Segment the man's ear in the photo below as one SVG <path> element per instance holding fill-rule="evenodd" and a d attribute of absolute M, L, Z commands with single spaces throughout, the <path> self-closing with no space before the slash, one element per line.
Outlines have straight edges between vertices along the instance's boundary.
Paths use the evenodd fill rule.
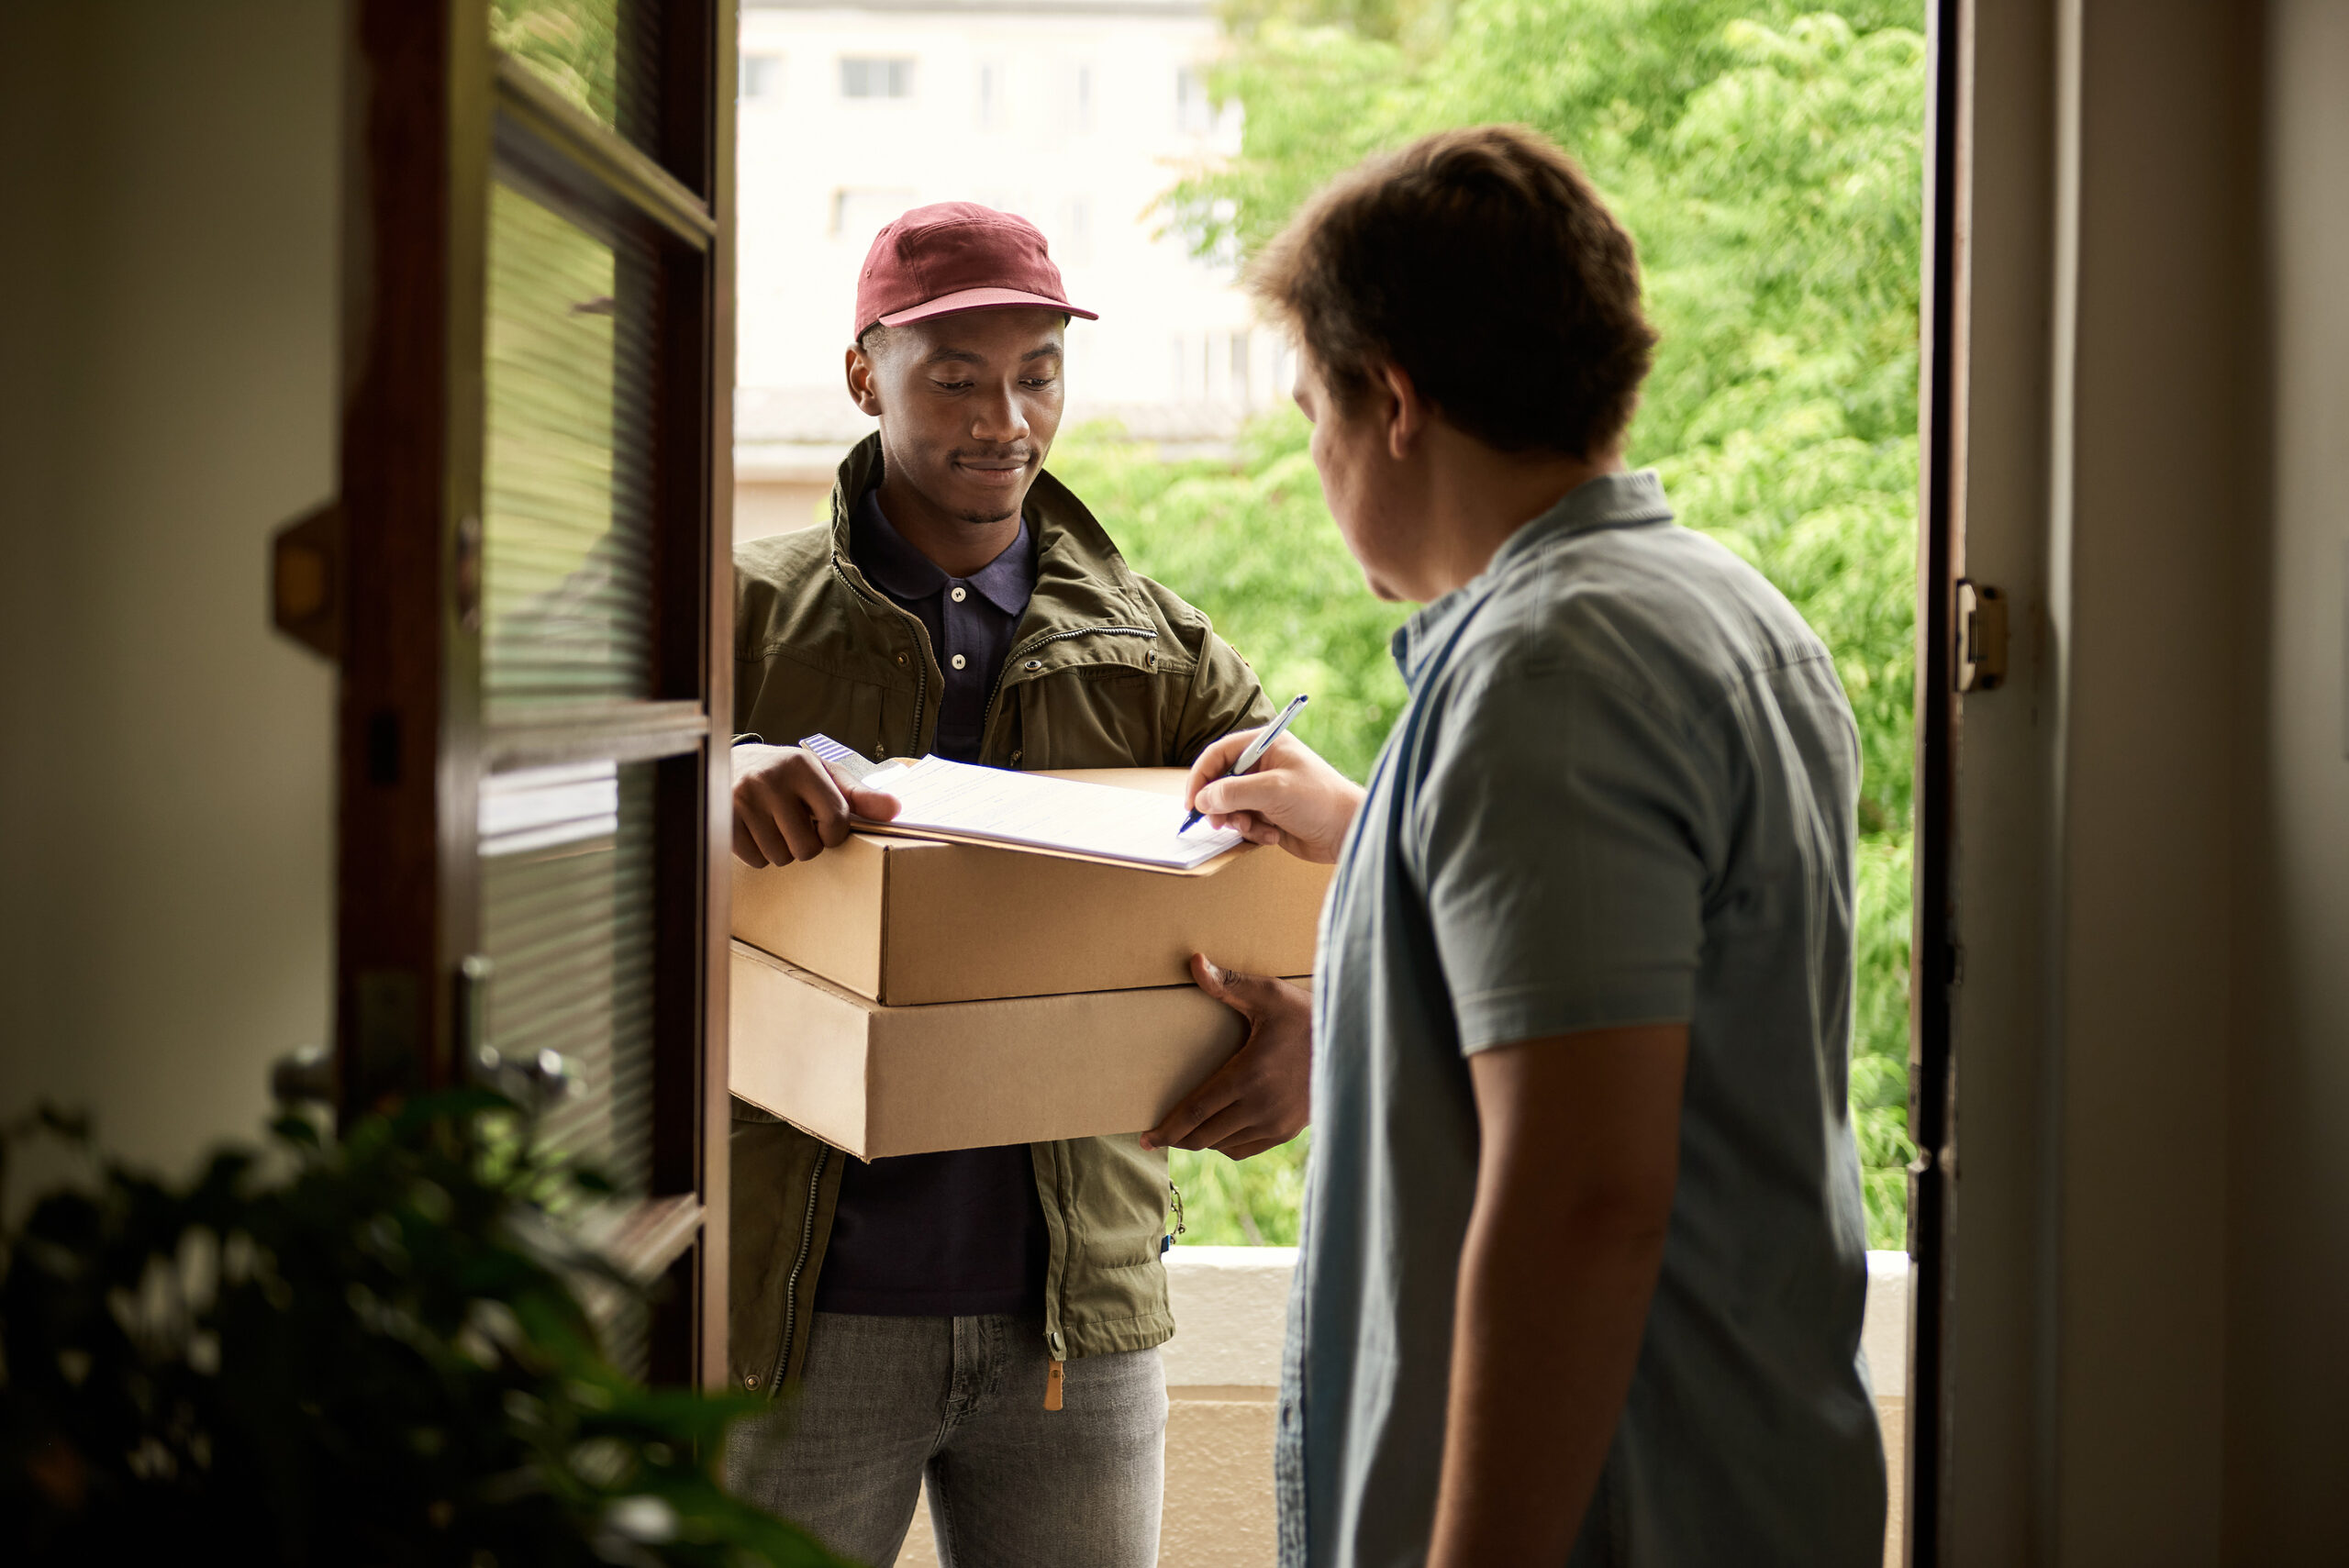
<path fill-rule="evenodd" d="M 870 417 L 878 417 L 883 412 L 873 358 L 859 347 L 852 344 L 846 350 L 845 372 L 847 389 L 852 399 L 862 412 Z"/>
<path fill-rule="evenodd" d="M 1407 371 L 1389 361 L 1378 365 L 1373 373 L 1374 389 L 1379 394 L 1386 444 L 1390 457 L 1399 462 L 1408 457 L 1430 417 L 1432 409 L 1419 395 Z"/>

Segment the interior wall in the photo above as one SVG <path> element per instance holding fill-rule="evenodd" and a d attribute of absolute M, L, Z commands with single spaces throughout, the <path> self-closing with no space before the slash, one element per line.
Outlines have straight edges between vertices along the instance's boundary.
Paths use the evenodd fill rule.
<path fill-rule="evenodd" d="M 2251 639 L 2266 736 L 2250 749 L 2243 1020 L 2234 1055 L 2231 1172 L 2227 1516 L 2228 1561 L 2262 1566 L 2339 1562 L 2344 1535 L 2337 1500 L 2349 1456 L 2342 1418 L 2349 1402 L 2349 631 L 2343 606 L 2349 599 L 2349 8 L 2333 0 L 2277 0 L 2269 9 L 2265 102 L 2267 386 L 2273 425 L 2266 443 L 2273 546 L 2257 569 Z"/>
<path fill-rule="evenodd" d="M 1976 1563 L 2290 1565 L 2340 1561 L 2339 1477 L 2349 1469 L 2349 9 L 2331 1 L 1973 0 L 1961 325 L 1970 351 L 1958 406 L 1965 572 L 2009 589 L 2015 614 L 2010 684 L 1964 699 L 1957 810 L 1959 1161 L 1947 1561 Z"/>
<path fill-rule="evenodd" d="M 2203 0 L 2087 0 L 2078 17 L 2076 223 L 2067 492 L 2056 495 L 2057 540 L 2069 553 L 2065 619 L 2067 724 L 2058 798 L 2062 823 L 2060 1221 L 2057 1408 L 2058 1560 L 2065 1564 L 2214 1562 L 2220 1548 L 2225 1390 L 2227 1048 L 2233 1031 L 2235 878 L 2243 849 L 2239 759 L 2253 738 L 2242 592 L 2266 542 L 2256 405 L 2257 180 L 2255 13 Z"/>
<path fill-rule="evenodd" d="M 0 8 L 0 179 L 9 216 L 0 283 L 10 317 L 0 336 L 0 1117 L 40 1096 L 95 1111 L 103 1140 L 128 1156 L 176 1165 L 214 1139 L 259 1130 L 269 1061 L 328 1031 L 332 678 L 326 664 L 271 631 L 265 544 L 275 527 L 330 495 L 334 483 L 342 7 L 309 0 L 207 0 L 201 6 L 114 0 L 17 0 Z"/>

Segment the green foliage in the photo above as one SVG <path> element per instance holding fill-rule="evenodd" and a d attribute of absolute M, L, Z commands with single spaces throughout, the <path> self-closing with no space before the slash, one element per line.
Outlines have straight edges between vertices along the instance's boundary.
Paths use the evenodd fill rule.
<path fill-rule="evenodd" d="M 1860 1155 L 1871 1249 L 1906 1249 L 1906 1167 L 1917 1153 L 1908 1126 L 1909 972 L 1910 951 L 1911 847 L 1907 840 L 1887 835 L 1863 840 L 1859 850 L 1855 927 L 1858 973 L 1849 1097 Z"/>
<path fill-rule="evenodd" d="M 1293 1246 L 1298 1243 L 1306 1161 L 1311 1140 L 1309 1129 L 1289 1143 L 1241 1162 L 1211 1151 L 1169 1151 L 1170 1174 L 1183 1198 L 1183 1243 L 1201 1245 Z"/>
<path fill-rule="evenodd" d="M 491 0 L 491 41 L 496 48 L 529 65 L 540 79 L 561 95 L 608 125 L 614 123 L 618 109 L 618 23 L 621 0 Z"/>
<path fill-rule="evenodd" d="M 755 1399 L 643 1388 L 606 1359 L 573 1283 L 625 1286 L 562 1240 L 550 1208 L 600 1193 L 601 1182 L 539 1157 L 509 1101 L 479 1091 L 418 1100 L 361 1122 L 332 1146 L 298 1117 L 279 1121 L 272 1151 L 223 1150 L 183 1187 L 106 1162 L 91 1188 L 47 1195 L 6 1243 L 0 1296 L 6 1373 L 0 1385 L 0 1503 L 13 1562 L 28 1564 L 232 1560 L 249 1563 L 523 1564 L 833 1565 L 806 1535 L 725 1495 L 709 1468 L 729 1424 L 763 1407 Z"/>
<path fill-rule="evenodd" d="M 1167 200 L 1168 217 L 1201 251 L 1260 247 L 1327 180 L 1371 152 L 1447 126 L 1512 121 L 1534 127 L 1576 156 L 1640 245 L 1648 310 L 1663 339 L 1630 439 L 1630 461 L 1658 467 L 1682 518 L 1751 560 L 1784 592 L 1832 649 L 1860 728 L 1864 765 L 1852 1103 L 1864 1161 L 1872 1246 L 1900 1246 L 1905 1236 L 1909 836 L 1912 796 L 1916 394 L 1924 54 L 1917 0 L 1854 0 L 1816 10 L 1768 0 L 1237 0 L 1226 18 L 1235 47 L 1215 86 L 1247 107 L 1241 154 L 1186 179 Z M 1054 463 L 1098 508 L 1137 564 L 1197 603 L 1247 648 L 1270 688 L 1315 691 L 1313 743 L 1359 777 L 1402 694 L 1382 647 L 1400 611 L 1368 599 L 1318 503 L 1293 416 L 1263 428 L 1234 469 L 1151 470 L 1145 454 L 1098 455 L 1082 433 Z M 1283 1234 L 1295 1145 L 1259 1179 L 1219 1183 L 1194 1166 L 1193 1238 Z"/>

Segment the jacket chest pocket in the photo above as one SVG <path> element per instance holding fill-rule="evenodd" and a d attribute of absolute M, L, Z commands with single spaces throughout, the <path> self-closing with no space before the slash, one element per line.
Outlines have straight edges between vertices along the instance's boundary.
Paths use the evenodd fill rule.
<path fill-rule="evenodd" d="M 874 683 L 796 671 L 782 702 L 761 701 L 756 728 L 770 744 L 793 745 L 810 734 L 822 733 L 872 759 L 900 753 L 912 739 L 914 694 L 896 691 Z"/>
<path fill-rule="evenodd" d="M 1032 679 L 1014 688 L 1021 757 L 1018 765 L 1028 770 L 1163 766 L 1168 751 L 1160 720 L 1161 706 L 1156 678 L 1142 672 L 1116 669 L 1108 671 L 1068 670 Z"/>

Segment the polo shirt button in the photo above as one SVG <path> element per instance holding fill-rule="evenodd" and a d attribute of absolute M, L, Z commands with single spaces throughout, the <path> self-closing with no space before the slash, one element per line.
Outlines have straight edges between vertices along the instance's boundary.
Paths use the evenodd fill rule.
<path fill-rule="evenodd" d="M 964 669 L 966 665 L 966 656 L 958 653 L 952 656 L 951 660 L 952 667 L 958 671 Z"/>
<path fill-rule="evenodd" d="M 953 602 L 960 603 L 964 601 L 968 595 L 965 588 L 958 585 L 952 588 L 951 592 L 951 597 Z"/>

